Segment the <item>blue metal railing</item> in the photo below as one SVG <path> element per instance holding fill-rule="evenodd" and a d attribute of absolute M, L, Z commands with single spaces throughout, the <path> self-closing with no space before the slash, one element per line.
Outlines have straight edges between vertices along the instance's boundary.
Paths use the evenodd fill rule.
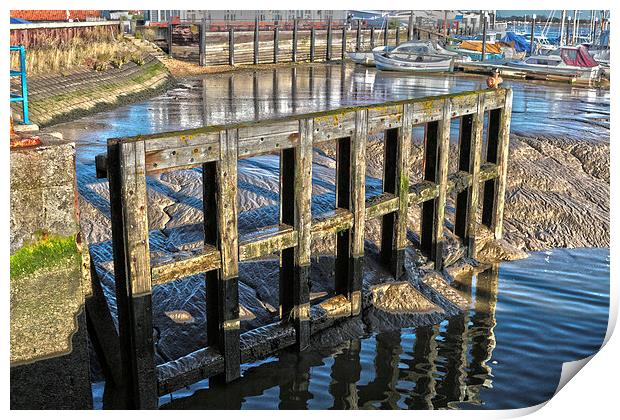
<path fill-rule="evenodd" d="M 24 45 L 18 45 L 16 46 L 10 46 L 10 51 L 19 52 L 19 56 L 20 66 L 19 70 L 10 69 L 10 77 L 20 77 L 21 91 L 21 95 L 10 92 L 10 102 L 22 102 L 22 109 L 23 113 L 22 124 L 30 124 L 28 109 L 28 96 L 26 72 L 26 51 Z"/>

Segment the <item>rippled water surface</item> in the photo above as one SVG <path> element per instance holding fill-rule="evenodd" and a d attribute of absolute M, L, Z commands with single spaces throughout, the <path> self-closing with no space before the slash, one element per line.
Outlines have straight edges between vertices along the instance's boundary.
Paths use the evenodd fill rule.
<path fill-rule="evenodd" d="M 462 408 L 507 409 L 536 405 L 550 398 L 557 387 L 563 363 L 587 357 L 599 349 L 606 332 L 609 302 L 609 249 L 575 249 L 532 253 L 529 259 L 501 264 L 460 285 L 459 290 L 472 296 L 472 304 L 466 314 L 450 318 L 438 325 L 368 334 L 345 342 L 331 348 L 313 348 L 298 354 L 286 351 L 255 365 L 245 367 L 242 378 L 224 387 L 209 387 L 208 380 L 161 399 L 162 408 L 324 409 L 333 408 L 399 408 L 403 409 Z"/>

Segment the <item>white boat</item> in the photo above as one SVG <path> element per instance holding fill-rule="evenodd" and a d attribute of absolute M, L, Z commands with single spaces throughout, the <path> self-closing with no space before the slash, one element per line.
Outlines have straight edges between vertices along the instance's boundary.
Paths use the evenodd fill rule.
<path fill-rule="evenodd" d="M 434 72 L 451 71 L 457 54 L 446 50 L 429 42 L 414 42 L 404 43 L 396 47 L 378 47 L 373 50 L 375 65 L 379 70 L 385 70 L 415 72 Z"/>
<path fill-rule="evenodd" d="M 591 80 L 595 79 L 599 76 L 601 67 L 583 46 L 571 47 L 565 46 L 560 48 L 547 55 L 533 55 L 521 61 L 515 61 L 508 63 L 502 67 L 509 69 L 520 70 L 526 73 L 532 73 L 550 75 L 571 76 L 581 80 Z"/>

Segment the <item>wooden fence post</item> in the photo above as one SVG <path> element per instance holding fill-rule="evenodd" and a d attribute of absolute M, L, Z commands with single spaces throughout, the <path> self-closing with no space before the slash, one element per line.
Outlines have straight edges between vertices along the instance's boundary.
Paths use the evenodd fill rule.
<path fill-rule="evenodd" d="M 395 40 L 397 46 L 398 45 L 400 44 L 400 26 L 397 26 L 395 35 L 396 41 Z"/>
<path fill-rule="evenodd" d="M 199 24 L 199 66 L 206 66 L 206 20 L 204 17 Z"/>
<path fill-rule="evenodd" d="M 292 40 L 292 62 L 297 62 L 297 53 L 298 33 L 298 18 L 294 19 L 293 27 Z"/>
<path fill-rule="evenodd" d="M 299 120 L 299 144 L 296 148 L 284 149 L 281 153 L 281 162 L 280 179 L 281 183 L 280 210 L 280 222 L 294 227 L 298 234 L 298 242 L 296 247 L 283 250 L 281 256 L 280 281 L 280 293 L 281 315 L 283 320 L 292 319 L 296 332 L 296 346 L 298 350 L 302 350 L 308 346 L 310 335 L 309 314 L 310 310 L 309 295 L 309 282 L 311 235 L 312 149 L 313 119 Z"/>
<path fill-rule="evenodd" d="M 402 114 L 402 127 L 385 131 L 384 177 L 383 188 L 385 192 L 393 194 L 399 198 L 399 207 L 397 211 L 384 215 L 382 219 L 382 233 L 380 258 L 384 266 L 388 267 L 395 279 L 399 279 L 404 274 L 404 258 L 407 241 L 406 235 L 407 231 L 408 202 L 409 192 L 409 157 L 411 145 L 411 135 L 413 127 L 412 120 L 412 106 L 405 103 Z"/>
<path fill-rule="evenodd" d="M 343 24 L 342 34 L 341 43 L 342 47 L 341 48 L 341 58 L 343 61 L 346 57 L 347 43 L 347 29 L 346 24 Z"/>
<path fill-rule="evenodd" d="M 383 41 L 384 46 L 388 46 L 389 38 L 389 20 L 390 19 L 386 18 L 386 25 L 384 31 L 384 37 Z"/>
<path fill-rule="evenodd" d="M 316 28 L 312 27 L 310 33 L 310 62 L 314 62 L 315 56 L 316 39 L 315 38 L 315 29 Z"/>
<path fill-rule="evenodd" d="M 259 63 L 259 41 L 260 43 L 259 34 L 259 22 L 258 18 L 255 19 L 254 38 L 254 47 L 253 60 L 253 64 L 256 65 Z"/>
<path fill-rule="evenodd" d="M 173 47 L 173 25 L 172 23 L 168 23 L 167 39 L 168 47 L 168 54 L 171 58 L 172 57 Z"/>
<path fill-rule="evenodd" d="M 435 264 L 435 270 L 441 270 L 443 265 L 442 257 L 443 245 L 443 235 L 445 208 L 447 188 L 448 161 L 450 126 L 450 99 L 443 102 L 442 120 L 426 123 L 425 140 L 424 180 L 433 182 L 438 185 L 438 198 L 423 203 L 422 208 L 421 239 L 421 248 Z"/>
<path fill-rule="evenodd" d="M 361 20 L 358 20 L 357 22 L 356 41 L 356 52 L 359 52 L 361 47 Z"/>
<path fill-rule="evenodd" d="M 329 16 L 327 25 L 326 44 L 327 42 L 326 49 L 326 61 L 330 61 L 332 58 L 332 18 L 330 17 Z"/>
<path fill-rule="evenodd" d="M 335 285 L 336 293 L 344 295 L 351 302 L 351 315 L 358 315 L 361 310 L 361 288 L 364 248 L 365 200 L 365 177 L 366 167 L 365 158 L 368 124 L 368 115 L 367 110 L 356 111 L 355 120 L 355 132 L 353 137 L 342 138 L 337 140 L 336 194 L 336 207 L 350 210 L 353 215 L 353 227 L 337 233 L 337 251 L 335 267 Z"/>
<path fill-rule="evenodd" d="M 486 181 L 484 187 L 483 209 L 482 214 L 482 223 L 489 227 L 493 230 L 496 239 L 502 239 L 503 214 L 505 199 L 508 154 L 509 150 L 509 142 L 510 124 L 512 105 L 512 89 L 506 89 L 505 104 L 503 108 L 492 110 L 489 113 L 487 149 L 487 161 L 496 164 L 498 168 L 498 177 L 492 180 Z"/>
<path fill-rule="evenodd" d="M 459 148 L 459 171 L 468 172 L 471 176 L 471 185 L 464 191 L 457 194 L 456 202 L 454 232 L 462 240 L 468 251 L 468 255 L 471 259 L 476 257 L 475 241 L 476 233 L 479 187 L 479 178 L 482 136 L 484 121 L 484 94 L 479 94 L 476 113 L 461 117 Z"/>
<path fill-rule="evenodd" d="M 235 128 L 220 132 L 220 159 L 216 166 L 217 185 L 218 239 L 221 256 L 221 270 L 218 288 L 218 300 L 220 304 L 218 308 L 219 330 L 219 349 L 224 358 L 224 375 L 219 379 L 228 382 L 240 377 L 240 330 L 238 284 L 238 267 L 239 255 L 237 221 L 237 140 L 238 132 Z"/>
<path fill-rule="evenodd" d="M 371 50 L 374 49 L 375 45 L 375 30 L 374 26 L 371 26 L 370 31 L 370 48 Z"/>
<path fill-rule="evenodd" d="M 274 64 L 278 63 L 279 43 L 279 28 L 280 27 L 276 26 L 274 28 L 274 32 L 273 45 L 274 43 L 273 60 Z"/>
<path fill-rule="evenodd" d="M 414 15 L 412 10 L 409 19 L 408 25 L 407 40 L 409 41 L 413 40 L 413 32 L 414 28 L 413 19 Z"/>
<path fill-rule="evenodd" d="M 145 156 L 144 142 L 123 143 L 114 141 L 108 143 L 108 159 L 110 194 L 110 210 L 118 218 L 112 230 L 116 290 L 122 370 L 124 378 L 125 403 L 128 408 L 157 408 L 158 402 L 157 379 L 155 369 L 152 316 L 150 258 L 148 232 Z"/>
<path fill-rule="evenodd" d="M 229 29 L 229 65 L 233 66 L 235 65 L 234 52 L 235 48 L 234 29 L 235 28 L 231 27 Z"/>

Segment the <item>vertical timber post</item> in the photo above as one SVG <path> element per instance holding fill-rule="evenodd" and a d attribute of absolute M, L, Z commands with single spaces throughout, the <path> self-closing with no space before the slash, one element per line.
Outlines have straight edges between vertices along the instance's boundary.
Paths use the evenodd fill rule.
<path fill-rule="evenodd" d="M 385 24 L 386 24 L 384 31 L 384 37 L 383 42 L 384 46 L 388 46 L 389 40 L 389 18 L 386 18 Z"/>
<path fill-rule="evenodd" d="M 410 14 L 408 25 L 408 27 L 407 40 L 409 41 L 413 40 L 413 32 L 414 28 L 413 21 L 414 16 L 413 9 Z"/>
<path fill-rule="evenodd" d="M 206 27 L 207 27 L 205 18 L 203 18 L 200 23 L 199 28 L 199 66 L 206 66 Z"/>
<path fill-rule="evenodd" d="M 279 28 L 277 25 L 274 27 L 273 46 L 274 47 L 273 54 L 273 63 L 276 64 L 278 63 L 279 43 Z"/>
<path fill-rule="evenodd" d="M 125 397 L 124 404 L 129 408 L 152 409 L 157 408 L 158 402 L 157 379 L 155 369 L 152 317 L 150 258 L 148 232 L 146 177 L 144 142 L 123 143 L 116 141 L 108 142 L 108 156 L 111 211 L 119 222 L 112 225 L 113 249 L 121 358 Z"/>
<path fill-rule="evenodd" d="M 477 227 L 477 216 L 479 189 L 479 178 L 482 138 L 484 119 L 484 94 L 479 94 L 476 113 L 463 116 L 460 123 L 459 166 L 459 171 L 464 171 L 469 173 L 471 177 L 471 184 L 466 190 L 457 194 L 456 203 L 454 233 L 459 237 L 467 248 L 468 257 L 476 258 L 475 240 Z"/>
<path fill-rule="evenodd" d="M 298 19 L 296 18 L 295 17 L 293 25 L 292 42 L 292 62 L 297 62 L 297 57 L 298 35 Z"/>
<path fill-rule="evenodd" d="M 218 303 L 219 335 L 218 339 L 220 352 L 224 358 L 224 372 L 218 381 L 229 382 L 240 377 L 240 330 L 238 284 L 238 261 L 237 198 L 237 139 L 238 133 L 236 129 L 229 129 L 220 132 L 220 159 L 216 164 L 217 188 L 217 212 L 218 238 L 221 255 L 221 269 L 218 287 Z"/>
<path fill-rule="evenodd" d="M 400 25 L 396 27 L 395 38 L 396 45 L 399 45 L 400 43 Z"/>
<path fill-rule="evenodd" d="M 253 64 L 256 65 L 259 63 L 259 41 L 260 43 L 259 34 L 259 21 L 258 16 L 255 20 L 254 35 L 254 43 L 253 48 L 254 46 L 253 57 Z"/>
<path fill-rule="evenodd" d="M 326 61 L 330 61 L 332 58 L 332 20 L 331 15 L 328 19 L 327 28 L 326 43 L 327 41 L 326 50 Z"/>
<path fill-rule="evenodd" d="M 343 61 L 346 57 L 347 43 L 347 28 L 346 24 L 343 24 L 342 34 L 341 43 L 341 58 Z"/>
<path fill-rule="evenodd" d="M 355 120 L 355 131 L 353 137 L 337 139 L 336 195 L 336 206 L 350 210 L 353 215 L 353 227 L 337 233 L 337 251 L 335 267 L 335 287 L 336 293 L 344 295 L 351 304 L 351 316 L 359 315 L 361 308 L 361 288 L 364 248 L 365 200 L 365 175 L 366 167 L 365 158 L 368 127 L 368 114 L 367 110 L 356 111 Z"/>
<path fill-rule="evenodd" d="M 311 229 L 312 153 L 313 119 L 299 120 L 299 145 L 295 148 L 284 149 L 281 153 L 281 162 L 280 179 L 281 183 L 280 212 L 280 222 L 294 227 L 298 234 L 298 242 L 296 247 L 283 250 L 281 255 L 280 282 L 281 320 L 292 319 L 296 332 L 296 346 L 299 351 L 308 347 L 310 335 L 309 314 L 310 309 L 309 298 L 309 285 Z"/>
<path fill-rule="evenodd" d="M 484 189 L 482 220 L 483 224 L 491 228 L 494 233 L 495 239 L 502 239 L 503 213 L 504 209 L 509 145 L 510 124 L 512 105 L 512 89 L 506 89 L 505 104 L 503 108 L 492 110 L 489 113 L 489 118 L 487 148 L 487 161 L 496 164 L 498 168 L 498 177 L 494 179 L 485 182 Z"/>
<path fill-rule="evenodd" d="M 361 47 L 361 20 L 359 20 L 357 21 L 356 40 L 356 52 L 359 52 Z"/>
<path fill-rule="evenodd" d="M 441 270 L 443 265 L 442 257 L 443 245 L 443 235 L 445 208 L 447 193 L 448 160 L 449 144 L 451 101 L 447 99 L 443 102 L 442 120 L 426 123 L 425 141 L 424 180 L 437 184 L 438 195 L 436 199 L 424 202 L 422 206 L 421 247 L 422 251 L 428 255 L 431 260 L 435 262 L 435 270 Z"/>
<path fill-rule="evenodd" d="M 315 28 L 311 26 L 310 35 L 310 62 L 314 62 L 315 57 L 316 37 Z"/>
<path fill-rule="evenodd" d="M 235 65 L 234 50 L 235 50 L 234 27 L 230 27 L 229 30 L 229 65 L 233 66 Z"/>
<path fill-rule="evenodd" d="M 382 219 L 382 230 L 380 258 L 384 266 L 388 268 L 395 279 L 399 279 L 404 272 L 404 255 L 407 241 L 406 236 L 408 208 L 409 184 L 409 157 L 411 145 L 412 121 L 412 112 L 411 105 L 404 103 L 402 115 L 402 127 L 394 129 L 387 130 L 385 134 L 384 176 L 383 187 L 384 191 L 395 195 L 399 200 L 399 207 L 397 211 L 384 215 Z"/>
<path fill-rule="evenodd" d="M 370 49 L 372 50 L 375 46 L 375 30 L 374 26 L 371 26 L 370 31 Z"/>
<path fill-rule="evenodd" d="M 172 23 L 168 23 L 167 39 L 168 49 L 168 56 L 172 57 L 173 43 L 173 25 Z"/>

